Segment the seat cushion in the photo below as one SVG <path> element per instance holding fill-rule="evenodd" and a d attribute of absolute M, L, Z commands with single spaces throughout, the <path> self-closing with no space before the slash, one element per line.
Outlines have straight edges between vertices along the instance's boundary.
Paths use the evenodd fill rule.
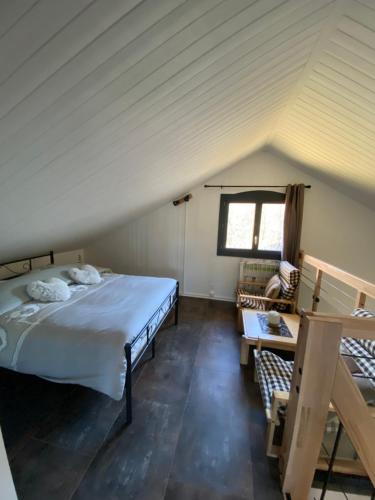
<path fill-rule="evenodd" d="M 237 292 L 238 295 L 237 304 L 238 307 L 255 309 L 258 310 L 265 310 L 266 308 L 265 302 L 252 298 L 241 296 L 242 294 L 246 295 L 247 294 L 256 295 L 263 298 L 263 294 L 250 292 L 248 290 L 244 289 L 238 289 Z"/>
<path fill-rule="evenodd" d="M 256 359 L 256 367 L 263 403 L 266 409 L 270 409 L 272 404 L 272 396 L 274 391 L 284 391 L 289 392 L 293 370 L 293 361 L 286 361 L 275 354 L 265 350 L 258 352 Z"/>

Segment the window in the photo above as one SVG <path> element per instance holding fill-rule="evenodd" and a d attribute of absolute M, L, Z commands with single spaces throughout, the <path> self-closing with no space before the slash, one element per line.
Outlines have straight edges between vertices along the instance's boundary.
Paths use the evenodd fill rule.
<path fill-rule="evenodd" d="M 282 245 L 285 199 L 285 194 L 271 191 L 254 191 L 231 195 L 227 194 L 221 195 L 219 222 L 217 254 L 231 256 L 267 258 L 280 258 Z"/>

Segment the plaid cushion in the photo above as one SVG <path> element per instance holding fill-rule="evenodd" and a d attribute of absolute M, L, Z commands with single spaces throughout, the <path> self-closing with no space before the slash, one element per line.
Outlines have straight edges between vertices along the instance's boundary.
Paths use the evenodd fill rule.
<path fill-rule="evenodd" d="M 299 284 L 300 276 L 300 270 L 291 264 L 287 261 L 281 261 L 279 270 L 281 285 L 280 298 L 287 300 L 292 300 L 295 296 L 296 290 Z M 288 306 L 283 304 L 277 304 L 277 310 L 282 311 L 286 310 Z"/>
<path fill-rule="evenodd" d="M 289 392 L 293 370 L 293 361 L 286 361 L 275 354 L 268 351 L 259 351 L 256 360 L 256 368 L 261 392 L 263 403 L 266 409 L 270 409 L 272 404 L 272 396 L 274 391 L 284 391 Z"/>
<path fill-rule="evenodd" d="M 348 353 L 353 355 L 354 362 L 365 377 L 370 377 L 371 382 L 375 385 L 375 341 L 367 339 L 356 339 L 348 337 L 342 339 L 342 347 L 347 350 Z M 361 308 L 357 308 L 353 310 L 352 316 L 364 318 L 375 318 L 375 313 L 369 311 Z"/>
<path fill-rule="evenodd" d="M 357 339 L 357 342 L 364 348 L 369 352 L 370 356 L 375 357 L 375 341 L 374 341 L 367 339 Z M 357 308 L 353 311 L 352 315 L 357 317 L 368 318 L 375 318 L 375 313 L 361 308 Z"/>
<path fill-rule="evenodd" d="M 342 345 L 346 348 L 348 352 L 354 356 L 353 360 L 354 360 L 359 369 L 365 377 L 371 377 L 371 381 L 375 386 L 375 358 L 371 356 L 368 350 L 363 347 L 358 340 L 349 337 L 342 339 Z"/>
<path fill-rule="evenodd" d="M 300 278 L 300 270 L 291 264 L 287 261 L 281 261 L 279 271 L 280 277 L 284 279 L 291 286 L 295 288 L 298 286 Z"/>

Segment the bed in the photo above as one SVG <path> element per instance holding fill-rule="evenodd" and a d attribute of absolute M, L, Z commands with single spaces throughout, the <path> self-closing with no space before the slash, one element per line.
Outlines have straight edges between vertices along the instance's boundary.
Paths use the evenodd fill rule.
<path fill-rule="evenodd" d="M 53 251 L 48 254 L 50 266 L 33 271 L 33 262 L 46 256 L 39 256 L 0 264 L 0 268 L 12 273 L 5 281 L 0 281 L 0 366 L 26 374 L 32 374 L 59 383 L 74 383 L 94 389 L 120 401 L 125 390 L 126 400 L 127 424 L 132 422 L 132 373 L 150 344 L 153 358 L 155 354 L 155 336 L 170 312 L 175 309 L 175 325 L 178 321 L 179 283 L 175 279 L 124 275 L 107 272 L 101 272 L 102 281 L 95 285 L 72 284 L 67 270 L 74 265 L 54 266 Z M 43 303 L 31 300 L 26 293 L 26 286 L 30 281 L 43 280 L 52 277 L 57 277 L 68 282 L 72 297 L 65 302 Z M 12 271 L 21 262 L 25 269 Z"/>

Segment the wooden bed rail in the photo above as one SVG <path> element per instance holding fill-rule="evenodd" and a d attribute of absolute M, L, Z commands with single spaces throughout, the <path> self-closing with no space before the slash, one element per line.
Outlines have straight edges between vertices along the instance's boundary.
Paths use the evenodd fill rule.
<path fill-rule="evenodd" d="M 332 403 L 370 479 L 375 487 L 375 421 L 340 353 L 341 338 L 354 330 L 357 338 L 375 339 L 375 323 L 374 319 L 350 318 L 350 329 L 345 328 L 349 319 L 344 317 L 303 313 L 302 315 L 286 420 L 280 462 L 280 467 L 284 493 L 289 493 L 291 500 L 304 500 L 308 499 L 321 446 L 330 402 Z"/>

